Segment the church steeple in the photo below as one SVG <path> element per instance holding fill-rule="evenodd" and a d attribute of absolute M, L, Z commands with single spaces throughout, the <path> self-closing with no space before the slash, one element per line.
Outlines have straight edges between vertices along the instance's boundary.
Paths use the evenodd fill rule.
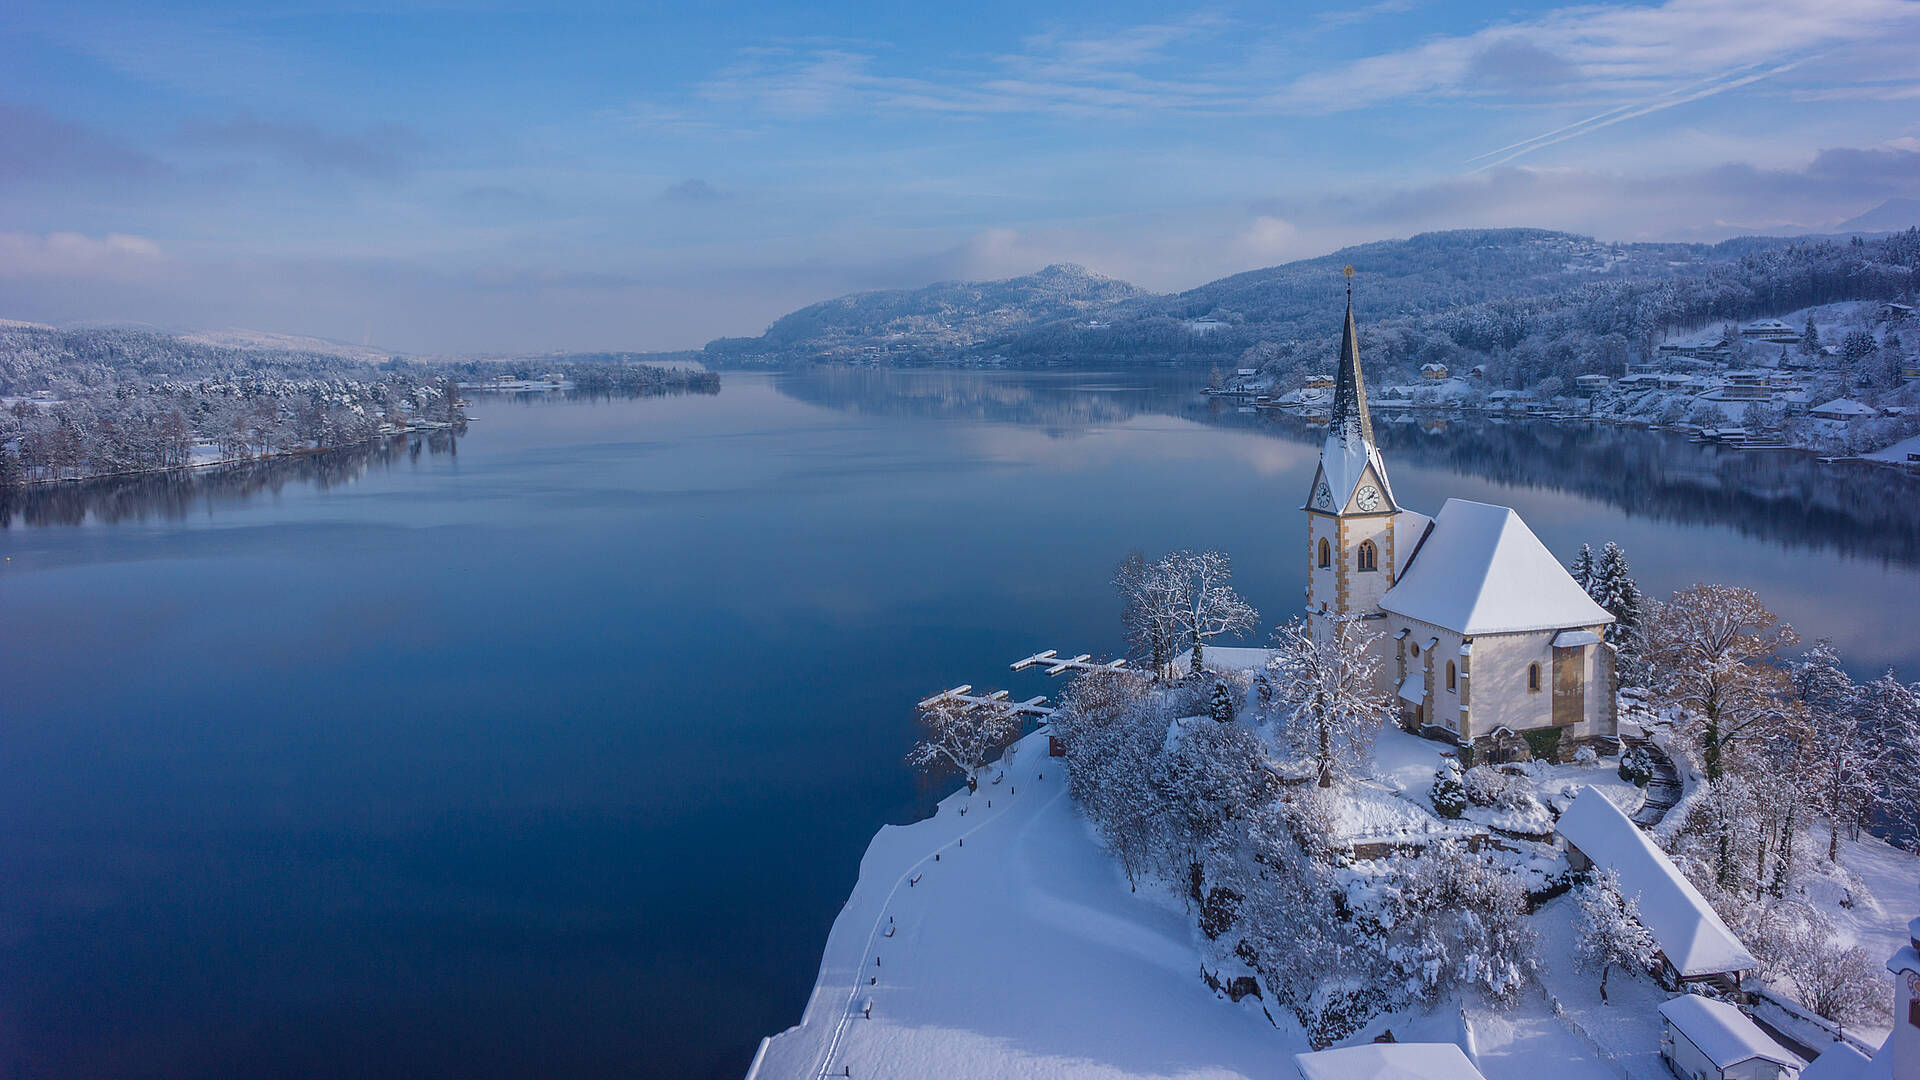
<path fill-rule="evenodd" d="M 1350 444 L 1363 442 L 1370 447 L 1375 443 L 1357 345 L 1357 334 L 1349 281 L 1344 328 L 1338 361 L 1329 435 Z"/>
<path fill-rule="evenodd" d="M 1347 301 L 1328 432 L 1313 490 L 1309 497 L 1309 508 L 1340 515 L 1390 513 L 1397 509 L 1375 441 L 1359 355 L 1351 285 L 1354 270 L 1350 265 L 1343 272 L 1348 279 Z"/>

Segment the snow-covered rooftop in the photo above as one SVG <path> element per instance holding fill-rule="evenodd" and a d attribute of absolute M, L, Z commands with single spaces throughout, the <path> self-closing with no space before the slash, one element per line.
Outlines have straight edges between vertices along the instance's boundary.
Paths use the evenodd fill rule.
<path fill-rule="evenodd" d="M 1801 1072 L 1799 1080 L 1859 1080 L 1864 1074 L 1870 1059 L 1845 1042 L 1837 1042 L 1832 1044 L 1817 1057 Z"/>
<path fill-rule="evenodd" d="M 1815 406 L 1812 410 L 1817 413 L 1830 413 L 1838 415 L 1868 417 L 1877 415 L 1878 410 L 1852 399 L 1840 398 Z"/>
<path fill-rule="evenodd" d="M 1388 611 L 1464 634 L 1480 634 L 1588 627 L 1614 622 L 1614 617 L 1594 602 L 1511 508 L 1451 498 L 1433 520 L 1433 528 L 1398 582 L 1384 596 L 1379 606 Z"/>
<path fill-rule="evenodd" d="M 1724 1069 L 1738 1063 L 1757 1058 L 1796 1068 L 1801 1062 L 1771 1039 L 1739 1009 L 1720 1001 L 1693 994 L 1687 994 L 1669 1000 L 1660 1006 L 1660 1013 L 1705 1055 L 1716 1067 Z"/>
<path fill-rule="evenodd" d="M 1376 1043 L 1294 1055 L 1294 1060 L 1302 1080 L 1485 1080 L 1483 1075 L 1457 1046 L 1451 1043 Z"/>
<path fill-rule="evenodd" d="M 1584 787 L 1559 819 L 1555 830 L 1599 866 L 1617 873 L 1624 896 L 1637 897 L 1640 918 L 1670 963 L 1685 977 L 1753 970 L 1759 963 L 1717 915 L 1707 901 L 1645 833 L 1597 789 Z"/>

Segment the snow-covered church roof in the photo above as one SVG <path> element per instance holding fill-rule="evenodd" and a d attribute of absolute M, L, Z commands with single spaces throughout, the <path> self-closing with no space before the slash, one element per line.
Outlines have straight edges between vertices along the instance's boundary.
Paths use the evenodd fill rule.
<path fill-rule="evenodd" d="M 1511 508 L 1450 498 L 1435 518 L 1423 541 L 1410 535 L 1400 542 L 1419 545 L 1402 575 L 1379 603 L 1383 610 L 1468 635 L 1588 627 L 1614 622 L 1614 617 L 1595 603 Z"/>
<path fill-rule="evenodd" d="M 1640 919 L 1669 962 L 1685 977 L 1754 970 L 1759 963 L 1720 918 L 1707 901 L 1645 833 L 1597 789 L 1583 788 L 1555 825 L 1557 832 L 1601 868 L 1615 871 L 1623 896 L 1637 898 Z"/>

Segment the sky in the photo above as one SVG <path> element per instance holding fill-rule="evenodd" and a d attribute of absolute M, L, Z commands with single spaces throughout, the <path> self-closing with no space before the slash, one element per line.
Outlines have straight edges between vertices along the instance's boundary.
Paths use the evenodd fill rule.
<path fill-rule="evenodd" d="M 1920 198 L 1920 0 L 1716 0 L 1480 6 L 1431 0 L 1197 6 L 1112 0 L 1095 3 L 518 4 L 451 1 L 282 4 L 8 0 L 0 9 L 0 317 L 56 323 L 137 322 L 173 329 L 245 328 L 317 336 L 421 354 L 695 347 L 718 335 L 754 335 L 785 311 L 849 291 L 1012 276 L 1065 260 L 1163 292 L 1361 242 L 1444 228 L 1536 225 L 1617 240 L 1694 239 L 1826 229 L 1895 198 Z"/>

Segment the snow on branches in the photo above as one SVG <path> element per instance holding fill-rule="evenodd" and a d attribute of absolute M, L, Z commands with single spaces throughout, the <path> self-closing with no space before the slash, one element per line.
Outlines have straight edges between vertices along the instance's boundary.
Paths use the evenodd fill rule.
<path fill-rule="evenodd" d="M 1330 787 L 1337 775 L 1351 772 L 1366 760 L 1376 734 L 1390 715 L 1388 698 L 1374 686 L 1381 661 L 1373 645 L 1381 635 L 1358 620 L 1336 620 L 1330 633 L 1318 636 L 1303 621 L 1295 620 L 1277 628 L 1266 677 L 1273 690 L 1267 716 L 1283 743 L 1299 758 L 1313 763 L 1319 786 Z"/>
<path fill-rule="evenodd" d="M 1603 1002 L 1607 1001 L 1607 981 L 1611 970 L 1617 966 L 1631 973 L 1646 973 L 1656 962 L 1658 948 L 1651 934 L 1640 921 L 1637 898 L 1623 896 L 1617 874 L 1609 868 L 1580 887 L 1574 897 L 1580 913 L 1575 946 L 1576 957 L 1586 968 L 1599 970 L 1601 975 L 1599 990 Z"/>
<path fill-rule="evenodd" d="M 957 700 L 942 696 L 930 700 L 922 709 L 920 719 L 925 734 L 908 755 L 907 762 L 921 768 L 953 767 L 963 772 L 971 789 L 977 785 L 977 776 L 994 755 L 1019 735 L 1023 719 L 1009 710 Z"/>
<path fill-rule="evenodd" d="M 1795 710 L 1786 673 L 1779 663 L 1781 650 L 1798 645 L 1799 634 L 1768 610 L 1754 591 L 1729 585 L 1697 584 L 1651 606 L 1645 626 L 1645 658 L 1650 671 L 1650 688 L 1661 703 L 1683 708 L 1696 718 L 1696 731 L 1709 779 L 1718 779 L 1724 772 L 1724 753 L 1732 740 L 1763 735 L 1792 720 Z"/>
<path fill-rule="evenodd" d="M 1249 631 L 1257 625 L 1257 611 L 1233 589 L 1231 557 L 1217 551 L 1175 551 L 1149 564 L 1139 552 L 1131 554 L 1116 571 L 1114 582 L 1123 599 L 1123 625 L 1136 658 L 1149 660 L 1157 671 L 1165 675 L 1177 649 L 1183 642 L 1193 649 L 1191 672 L 1204 670 L 1203 646 L 1216 637 Z"/>

